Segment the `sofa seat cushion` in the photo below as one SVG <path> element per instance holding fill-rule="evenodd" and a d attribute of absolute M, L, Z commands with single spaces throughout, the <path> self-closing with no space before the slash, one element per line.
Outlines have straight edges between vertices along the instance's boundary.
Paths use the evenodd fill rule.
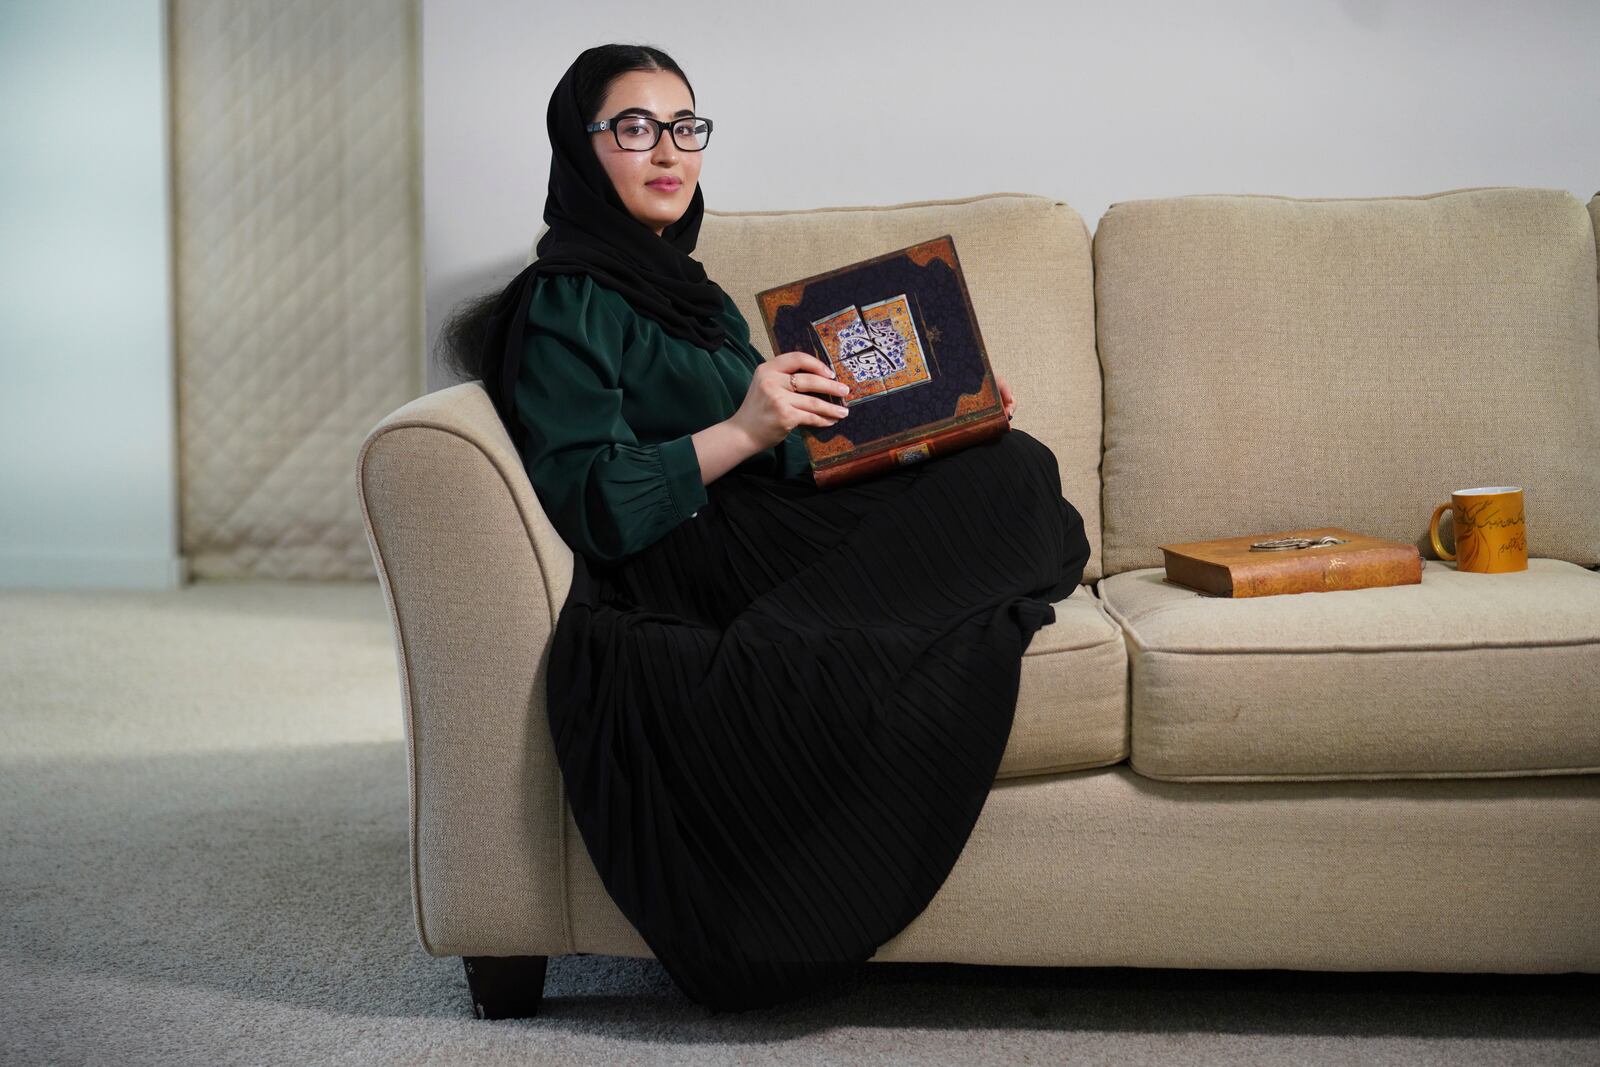
<path fill-rule="evenodd" d="M 1122 633 L 1087 586 L 1080 586 L 1071 596 L 1054 604 L 1056 620 L 1037 631 L 1022 658 L 1018 696 L 1011 734 L 997 773 L 998 780 L 1120 763 L 1128 754 L 1126 649 Z"/>
<path fill-rule="evenodd" d="M 1525 572 L 1497 575 L 1459 573 L 1452 564 L 1425 560 L 1421 585 L 1233 599 L 1205 596 L 1166 582 L 1161 568 L 1124 572 L 1099 583 L 1105 606 L 1126 632 L 1131 669 L 1131 765 L 1147 777 L 1181 781 L 1489 776 L 1588 773 L 1600 770 L 1600 575 L 1568 562 L 1539 558 Z"/>

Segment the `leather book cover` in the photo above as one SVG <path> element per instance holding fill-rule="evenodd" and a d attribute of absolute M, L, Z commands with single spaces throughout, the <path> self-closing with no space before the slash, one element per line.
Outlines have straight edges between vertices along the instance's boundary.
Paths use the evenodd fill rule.
<path fill-rule="evenodd" d="M 811 353 L 830 366 L 851 392 L 826 398 L 850 407 L 850 414 L 828 427 L 802 426 L 815 484 L 822 488 L 848 483 L 986 441 L 1010 429 L 950 234 L 757 293 L 756 297 L 774 355 L 795 350 Z"/>
<path fill-rule="evenodd" d="M 1332 591 L 1420 583 L 1423 563 L 1416 545 L 1371 537 L 1339 528 L 1329 527 L 1158 546 L 1164 554 L 1167 580 L 1212 595 L 1236 598 L 1306 592 Z M 1252 543 L 1297 538 L 1313 540 L 1329 536 L 1344 539 L 1347 543 L 1269 551 L 1251 550 Z"/>

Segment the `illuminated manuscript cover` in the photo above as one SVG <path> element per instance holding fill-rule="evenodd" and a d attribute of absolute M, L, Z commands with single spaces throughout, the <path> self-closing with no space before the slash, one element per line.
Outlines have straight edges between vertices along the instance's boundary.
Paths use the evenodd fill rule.
<path fill-rule="evenodd" d="M 947 235 L 757 293 L 756 297 L 774 355 L 789 351 L 807 351 L 828 364 L 851 390 L 846 396 L 819 395 L 850 407 L 850 414 L 828 427 L 801 426 L 818 487 L 842 484 L 989 440 L 1009 428 L 951 236 Z"/>

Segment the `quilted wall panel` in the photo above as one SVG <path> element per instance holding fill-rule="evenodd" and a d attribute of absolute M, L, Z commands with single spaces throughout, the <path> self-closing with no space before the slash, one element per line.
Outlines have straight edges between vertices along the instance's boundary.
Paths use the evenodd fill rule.
<path fill-rule="evenodd" d="M 375 576 L 359 510 L 354 458 L 366 433 L 383 416 L 420 393 L 423 363 L 417 16 L 414 0 L 172 0 L 170 9 L 181 546 L 195 578 L 355 579 Z"/>

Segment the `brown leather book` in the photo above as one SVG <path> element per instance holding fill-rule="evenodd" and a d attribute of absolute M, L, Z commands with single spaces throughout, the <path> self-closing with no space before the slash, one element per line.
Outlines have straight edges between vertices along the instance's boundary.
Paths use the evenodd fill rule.
<path fill-rule="evenodd" d="M 1235 598 L 1294 593 L 1345 590 L 1383 586 L 1421 583 L 1422 561 L 1417 547 L 1411 544 L 1372 537 L 1339 528 L 1329 527 L 1158 546 L 1164 553 L 1167 580 L 1207 594 Z M 1272 550 L 1251 550 L 1252 543 L 1297 540 L 1315 541 L 1325 537 L 1344 539 L 1345 543 Z"/>

